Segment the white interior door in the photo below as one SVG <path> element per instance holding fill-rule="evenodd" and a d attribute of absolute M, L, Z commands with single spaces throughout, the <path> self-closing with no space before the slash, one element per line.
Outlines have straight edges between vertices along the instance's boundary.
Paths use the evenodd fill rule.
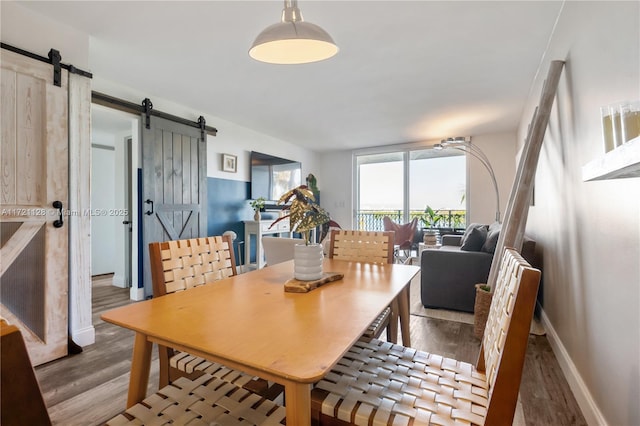
<path fill-rule="evenodd" d="M 68 222 L 59 212 L 66 211 L 68 202 L 68 72 L 63 69 L 61 88 L 53 85 L 53 66 L 3 49 L 0 52 L 1 73 L 1 139 L 0 162 L 1 166 L 0 187 L 1 216 L 0 220 L 1 238 L 0 261 L 0 312 L 3 317 L 20 328 L 25 338 L 32 363 L 37 365 L 67 355 L 68 303 Z"/>

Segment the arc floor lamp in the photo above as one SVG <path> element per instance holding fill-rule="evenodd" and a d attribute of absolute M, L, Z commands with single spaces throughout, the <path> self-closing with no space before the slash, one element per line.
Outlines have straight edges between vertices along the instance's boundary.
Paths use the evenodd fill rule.
<path fill-rule="evenodd" d="M 434 149 L 454 149 L 472 155 L 480 161 L 489 173 L 494 189 L 496 197 L 496 209 L 495 220 L 500 224 L 500 204 L 498 187 L 494 171 L 488 158 L 480 148 L 470 143 L 471 142 L 462 137 L 457 137 L 455 138 L 449 138 L 441 141 L 441 143 L 434 145 Z"/>

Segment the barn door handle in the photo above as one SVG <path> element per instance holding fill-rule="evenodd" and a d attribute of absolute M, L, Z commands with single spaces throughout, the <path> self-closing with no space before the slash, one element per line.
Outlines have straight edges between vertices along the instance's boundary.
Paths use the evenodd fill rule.
<path fill-rule="evenodd" d="M 152 215 L 154 212 L 154 204 L 152 200 L 151 199 L 147 199 L 146 201 L 145 199 L 145 204 L 150 204 L 151 206 L 151 210 L 144 213 L 147 215 Z"/>
<path fill-rule="evenodd" d="M 56 228 L 60 228 L 64 225 L 63 218 L 63 206 L 62 202 L 57 200 L 58 201 L 54 201 L 52 205 L 54 208 L 59 210 L 59 219 L 58 219 L 53 222 L 53 226 Z"/>

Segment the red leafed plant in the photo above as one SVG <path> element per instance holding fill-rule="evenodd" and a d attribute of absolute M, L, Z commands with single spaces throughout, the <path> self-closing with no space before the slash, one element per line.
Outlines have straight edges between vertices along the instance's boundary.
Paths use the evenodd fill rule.
<path fill-rule="evenodd" d="M 306 185 L 301 185 L 282 195 L 277 203 L 284 205 L 282 210 L 290 212 L 282 216 L 272 223 L 271 227 L 289 217 L 291 229 L 295 232 L 301 233 L 307 245 L 311 242 L 311 231 L 317 227 L 322 225 L 321 236 L 320 240 L 324 239 L 330 227 L 340 227 L 335 221 L 331 220 L 329 213 L 320 207 L 315 201 L 314 193 Z"/>

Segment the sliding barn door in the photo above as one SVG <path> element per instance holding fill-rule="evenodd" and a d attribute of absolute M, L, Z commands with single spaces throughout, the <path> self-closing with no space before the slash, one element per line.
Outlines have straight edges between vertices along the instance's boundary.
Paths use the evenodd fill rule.
<path fill-rule="evenodd" d="M 206 193 L 206 140 L 203 140 L 199 129 L 157 117 L 150 116 L 150 129 L 143 127 L 142 132 L 143 178 L 143 256 L 145 297 L 152 295 L 152 289 L 148 246 L 150 242 L 174 240 L 206 236 L 207 232 Z"/>
<path fill-rule="evenodd" d="M 0 210 L 1 244 L 0 308 L 2 317 L 20 328 L 25 338 L 32 363 L 36 365 L 67 355 L 68 303 L 68 225 L 65 217 L 61 220 L 58 212 L 68 207 L 68 71 L 62 70 L 61 88 L 53 85 L 53 66 L 1 49 L 0 53 L 1 73 L 1 147 L 0 154 L 1 176 Z"/>

